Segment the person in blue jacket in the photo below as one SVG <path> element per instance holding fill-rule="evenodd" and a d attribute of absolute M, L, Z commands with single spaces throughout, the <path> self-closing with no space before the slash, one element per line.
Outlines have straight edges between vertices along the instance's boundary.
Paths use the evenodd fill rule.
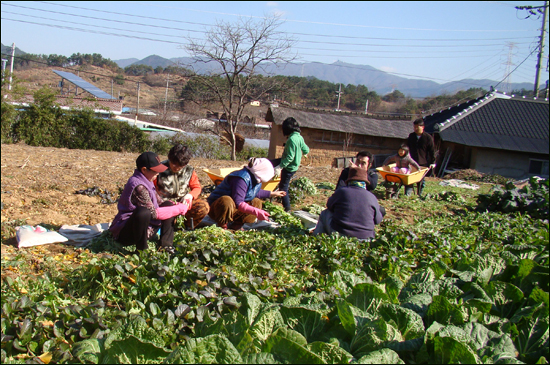
<path fill-rule="evenodd" d="M 262 184 L 271 180 L 274 175 L 274 169 L 272 163 L 267 158 L 251 158 L 243 169 L 235 171 L 226 176 L 222 182 L 217 186 L 207 199 L 210 206 L 209 216 L 216 222 L 218 226 L 227 229 L 237 230 L 241 229 L 244 223 L 253 223 L 256 219 L 261 220 L 269 220 L 269 213 L 262 209 L 263 204 L 261 199 L 266 199 L 272 197 L 284 197 L 287 193 L 283 191 L 270 191 L 261 189 Z"/>

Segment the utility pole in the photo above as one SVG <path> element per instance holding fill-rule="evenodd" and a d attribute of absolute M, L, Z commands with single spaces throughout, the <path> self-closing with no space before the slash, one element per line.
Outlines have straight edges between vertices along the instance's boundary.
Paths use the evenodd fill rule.
<path fill-rule="evenodd" d="M 542 67 L 542 63 L 544 48 L 544 40 L 546 29 L 546 21 L 547 13 L 549 5 L 549 1 L 545 1 L 543 6 L 516 6 L 515 9 L 520 10 L 527 10 L 531 14 L 526 17 L 527 18 L 533 15 L 537 15 L 537 11 L 540 15 L 542 7 L 542 10 L 543 17 L 542 21 L 541 34 L 539 44 L 539 51 L 537 60 L 535 81 L 534 92 L 534 96 L 538 98 L 538 91 L 540 80 L 540 71 Z"/>
<path fill-rule="evenodd" d="M 164 110 L 164 114 L 166 117 L 166 112 L 167 98 L 169 82 L 169 76 L 168 74 L 167 80 L 165 96 Z"/>
<path fill-rule="evenodd" d="M 113 80 L 111 77 L 111 99 L 112 99 L 114 98 L 113 93 L 114 95 L 113 86 Z"/>
<path fill-rule="evenodd" d="M 538 98 L 538 92 L 540 80 L 540 73 L 542 66 L 542 61 L 544 49 L 544 42 L 546 27 L 546 20 L 549 3 L 549 1 L 545 1 L 545 5 L 543 11 L 543 17 L 541 31 L 540 41 L 539 46 L 539 50 L 536 69 L 535 83 L 534 92 L 534 96 Z"/>
<path fill-rule="evenodd" d="M 9 81 L 8 90 L 11 90 L 12 88 L 12 79 L 14 64 L 14 63 L 15 43 L 12 43 L 12 52 L 11 59 L 10 72 Z"/>
<path fill-rule="evenodd" d="M 365 114 L 368 114 L 368 99 L 366 100 L 365 109 Z"/>
<path fill-rule="evenodd" d="M 137 107 L 135 117 L 135 123 L 137 124 L 139 109 L 139 105 L 140 87 L 140 83 L 138 80 L 137 85 Z"/>
<path fill-rule="evenodd" d="M 5 71 L 7 63 L 7 59 L 2 59 L 2 82 L 4 81 Z"/>
<path fill-rule="evenodd" d="M 336 111 L 340 111 L 340 97 L 342 93 L 341 90 L 341 84 L 339 84 L 339 91 L 335 93 L 339 94 L 338 95 L 338 105 Z"/>

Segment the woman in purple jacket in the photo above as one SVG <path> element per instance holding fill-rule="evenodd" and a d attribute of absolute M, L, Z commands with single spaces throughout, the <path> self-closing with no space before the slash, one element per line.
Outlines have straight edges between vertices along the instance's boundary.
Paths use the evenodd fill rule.
<path fill-rule="evenodd" d="M 173 247 L 174 229 L 174 220 L 179 215 L 184 215 L 189 207 L 185 204 L 179 203 L 175 204 L 169 201 L 159 204 L 162 200 L 158 195 L 153 182 L 159 173 L 164 171 L 168 168 L 162 164 L 158 156 L 152 152 L 144 152 L 136 160 L 136 169 L 126 184 L 118 202 L 118 213 L 111 224 L 109 229 L 117 241 L 124 246 L 136 245 L 137 252 L 148 248 L 147 241 L 161 228 L 160 242 L 161 248 L 172 254 L 176 251 Z"/>
<path fill-rule="evenodd" d="M 267 158 L 251 158 L 246 166 L 242 169 L 231 173 L 220 183 L 207 199 L 210 206 L 210 210 L 209 215 L 220 227 L 235 230 L 240 230 L 245 223 L 253 223 L 256 219 L 261 220 L 267 220 L 270 214 L 262 209 L 262 203 L 261 199 L 266 199 L 272 197 L 283 197 L 287 193 L 283 191 L 277 191 L 273 192 L 261 189 L 262 183 L 267 182 L 273 178 L 274 174 L 274 169 L 272 164 Z"/>

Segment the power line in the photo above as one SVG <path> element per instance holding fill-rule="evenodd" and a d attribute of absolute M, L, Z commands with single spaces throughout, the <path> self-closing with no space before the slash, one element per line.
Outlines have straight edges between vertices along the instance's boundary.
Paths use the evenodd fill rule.
<path fill-rule="evenodd" d="M 118 28 L 110 27 L 100 26 L 96 24 L 85 24 L 77 22 L 73 22 L 65 20 L 61 20 L 43 17 L 35 16 L 24 14 L 16 13 L 7 11 L 3 11 L 3 13 L 23 16 L 40 19 L 54 21 L 62 22 L 68 24 L 75 24 L 83 26 L 88 26 L 105 29 L 125 31 L 135 33 L 141 33 L 153 35 L 163 36 L 177 38 L 184 38 L 180 36 L 176 36 L 168 34 L 161 34 L 157 33 L 145 32 L 134 30 L 130 30 L 122 28 Z M 36 23 L 38 24 L 47 25 L 43 23 Z M 11 20 L 18 21 L 13 19 L 6 19 Z"/>
<path fill-rule="evenodd" d="M 150 27 L 166 29 L 184 31 L 197 32 L 201 33 L 205 33 L 205 31 L 199 31 L 188 29 L 170 27 L 155 25 L 141 24 L 123 21 L 121 20 L 116 20 L 101 18 L 82 15 L 73 14 L 48 10 L 34 8 L 18 5 L 8 4 L 2 3 L 2 5 L 6 5 L 16 7 L 32 10 L 34 10 L 51 13 L 71 16 L 97 20 L 119 23 L 133 25 L 138 25 Z"/>
<path fill-rule="evenodd" d="M 369 28 L 386 29 L 423 31 L 453 32 L 523 32 L 527 30 L 460 30 L 438 29 L 417 28 L 395 27 L 380 26 L 358 25 L 339 23 L 320 22 L 285 19 L 286 22 L 291 22 L 311 24 L 328 25 L 348 27 Z M 149 4 L 149 6 L 169 8 L 181 10 L 193 11 L 207 13 L 223 15 L 229 15 L 233 16 L 266 19 L 265 17 L 245 15 L 239 14 L 219 12 L 175 7 L 170 7 L 154 4 Z M 48 4 L 54 4 L 53 2 Z"/>
<path fill-rule="evenodd" d="M 136 39 L 152 41 L 159 42 L 183 45 L 183 43 L 151 38 L 140 37 L 128 35 L 114 33 L 110 33 L 98 31 L 89 30 L 63 26 L 32 22 L 20 20 L 11 19 L 2 17 L 1 19 L 30 24 L 40 25 L 62 29 L 72 30 L 98 34 L 109 35 Z"/>
<path fill-rule="evenodd" d="M 182 45 L 182 43 L 174 42 L 161 39 L 157 39 L 112 33 L 83 29 L 46 24 L 36 23 L 6 18 L 1 18 L 8 20 L 58 28 L 85 32 L 138 39 L 156 42 L 161 42 Z M 105 11 L 52 3 L 42 2 L 44 3 L 59 6 L 69 7 L 112 14 L 119 16 L 122 15 L 158 20 L 209 26 L 209 24 L 188 22 L 161 18 L 157 18 L 114 12 Z M 126 24 L 156 27 L 177 30 L 193 31 L 201 33 L 206 33 L 203 31 L 199 31 L 181 28 L 165 27 L 129 22 L 125 22 Z M 389 72 L 389 74 L 401 75 L 426 79 L 449 81 L 449 80 L 438 79 L 421 76 L 393 73 Z M 26 7 L 22 7 L 27 9 L 44 11 L 66 15 L 85 17 L 85 16 L 71 14 Z M 339 36 L 334 36 L 339 38 L 360 39 L 372 39 L 391 40 L 388 38 L 351 37 Z M 452 57 L 402 57 L 380 57 L 370 56 L 370 58 L 425 58 L 450 58 Z M 95 17 L 87 17 L 97 20 L 102 20 L 121 23 L 121 20 L 113 20 Z M 443 40 L 431 40 L 434 41 L 466 41 L 457 39 L 445 39 Z M 345 50 L 345 52 L 380 52 L 374 51 L 363 50 L 351 51 Z M 302 41 L 306 43 L 317 43 L 334 44 L 336 43 L 324 42 Z M 311 48 L 298 48 L 305 49 L 322 51 L 326 51 L 325 49 Z M 352 43 L 347 45 L 352 45 L 369 46 L 365 44 L 356 44 Z M 469 57 L 486 57 L 484 54 L 477 56 L 466 56 Z M 320 56 L 315 54 L 302 54 L 308 56 Z M 325 36 L 315 34 L 306 34 L 311 36 Z M 344 50 L 329 50 L 336 52 L 344 52 Z M 428 41 L 428 39 L 415 39 L 419 41 Z M 307 35 L 304 33 L 288 33 L 294 34 Z M 5 3 L 2 3 L 4 5 L 19 6 Z M 106 28 L 108 29 L 121 30 L 117 28 Z M 168 35 L 156 34 L 162 36 L 175 36 Z M 460 56 L 453 56 L 452 58 L 460 58 Z M 138 31 L 129 31 L 132 32 L 143 33 Z M 456 51 L 462 53 L 468 51 Z M 363 56 L 351 56 L 354 57 L 365 57 Z M 401 40 L 403 39 L 390 39 L 392 40 Z M 343 45 L 340 42 L 335 44 Z M 445 46 L 435 46 L 439 48 Z M 381 45 L 371 45 L 374 46 L 383 46 Z M 504 38 L 508 40 L 513 38 Z M 406 45 L 410 47 L 415 45 Z M 419 45 L 418 47 L 427 47 Z M 482 46 L 480 45 L 471 45 L 474 46 Z M 385 51 L 390 53 L 393 51 Z"/>
<path fill-rule="evenodd" d="M 408 39 L 386 38 L 359 37 L 349 36 L 340 36 L 319 34 L 297 33 L 288 32 L 288 34 L 316 36 L 319 37 L 332 37 L 352 39 L 387 40 L 412 40 L 436 42 L 441 41 L 446 42 L 469 41 L 501 40 L 520 39 L 530 39 L 533 37 L 505 38 L 475 39 Z M 45 12 L 48 12 L 56 14 L 87 18 L 91 19 L 135 25 L 168 29 L 173 30 L 186 31 L 202 33 L 207 33 L 204 31 L 199 31 L 191 29 L 169 27 L 146 24 L 101 18 L 55 11 L 5 3 L 1 3 L 4 5 Z M 192 22 L 145 16 L 124 13 L 93 9 L 62 4 L 58 4 L 45 2 L 41 3 L 98 12 L 121 16 L 121 15 L 140 18 L 165 21 L 198 25 L 209 27 L 214 26 L 210 24 Z M 380 46 L 421 47 L 456 47 L 456 45 L 443 46 L 443 45 L 436 46 L 416 45 L 380 45 L 347 43 L 348 45 L 369 46 Z M 300 42 L 330 44 L 342 44 L 340 43 L 311 41 L 302 41 Z M 470 45 L 482 47 L 488 45 Z"/>
<path fill-rule="evenodd" d="M 447 48 L 470 47 L 482 47 L 487 51 L 487 47 L 494 46 L 502 47 L 502 44 L 460 45 L 462 46 L 452 45 L 393 45 L 371 44 L 362 44 L 330 42 L 300 41 L 304 43 L 325 44 L 348 46 L 359 46 L 382 47 L 392 47 L 427 48 L 436 48 L 438 49 L 447 47 Z M 69 24 L 75 24 L 79 25 L 105 29 L 123 31 L 133 33 L 148 34 L 176 38 L 185 38 L 185 37 L 168 34 L 163 34 L 124 29 L 124 28 L 107 27 L 94 24 L 84 24 L 80 22 L 74 22 L 43 17 L 6 11 L 2 13 L 47 20 L 61 22 Z M 315 48 L 299 47 L 293 47 L 299 49 L 310 49 L 322 51 L 329 51 L 350 52 L 350 50 L 340 50 Z M 404 53 L 401 51 L 369 51 L 371 52 Z M 463 51 L 445 51 L 448 53 L 465 52 Z M 353 50 L 353 52 L 367 52 L 363 50 Z M 147 26 L 149 25 L 133 23 L 135 25 Z M 18 21 L 15 19 L 4 18 L 8 20 Z M 522 43 L 516 42 L 516 44 L 530 44 L 528 43 Z M 42 23 L 34 23 L 36 24 L 49 25 Z"/>
<path fill-rule="evenodd" d="M 64 70 L 89 74 L 106 78 L 114 78 L 115 76 L 108 75 L 102 74 L 95 72 L 69 68 L 71 67 L 53 66 L 50 65 L 46 62 L 44 62 L 36 60 L 28 59 L 23 56 L 14 56 L 15 59 L 23 60 L 28 62 L 32 62 L 50 67 L 54 68 L 55 67 L 61 68 Z M 123 82 L 124 81 L 133 82 L 137 83 L 139 81 L 135 81 L 122 77 Z M 2 56 L 10 56 L 10 54 L 2 53 L 1 52 Z"/>
<path fill-rule="evenodd" d="M 119 33 L 112 33 L 95 30 L 86 29 L 50 24 L 27 21 L 1 17 L 5 20 L 50 27 L 75 31 L 121 37 L 158 42 L 169 43 L 184 46 L 185 43 L 171 41 L 160 39 L 149 38 L 137 36 L 127 35 Z M 402 55 L 398 57 L 384 56 L 386 57 L 378 57 L 372 56 L 369 58 L 404 59 L 402 58 L 412 59 L 416 58 L 423 59 L 438 58 L 442 59 L 449 58 L 461 58 L 486 57 L 489 55 L 465 56 L 461 57 L 459 56 L 444 56 L 440 57 L 434 56 L 414 57 L 408 56 L 404 56 L 403 52 L 395 51 L 356 50 L 347 50 L 325 49 L 301 47 L 293 47 L 297 49 L 304 49 L 320 51 L 351 52 L 365 53 L 366 52 L 374 53 L 378 52 L 389 53 L 401 53 Z M 444 53 L 453 53 L 476 52 L 474 51 L 468 51 L 464 50 L 462 51 L 448 51 Z M 115 30 L 120 30 L 127 31 L 123 29 L 107 27 L 95 26 L 97 27 Z M 363 56 L 354 56 L 346 55 L 347 58 L 351 58 L 365 57 Z M 322 54 L 325 56 L 339 57 L 342 55 L 332 55 Z M 301 55 L 308 56 L 320 56 L 316 54 L 306 54 Z M 414 51 L 410 51 L 409 53 L 414 53 Z M 144 32 L 136 32 L 140 34 Z M 154 33 L 146 33 L 149 34 L 156 34 Z M 427 53 L 425 50 L 423 54 Z"/>

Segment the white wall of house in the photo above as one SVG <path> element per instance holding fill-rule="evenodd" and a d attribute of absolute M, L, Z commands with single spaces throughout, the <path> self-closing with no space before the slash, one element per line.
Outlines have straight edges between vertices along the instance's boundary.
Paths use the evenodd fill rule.
<path fill-rule="evenodd" d="M 474 169 L 482 173 L 497 174 L 506 177 L 520 180 L 530 178 L 528 177 L 535 175 L 529 173 L 530 160 L 535 159 L 541 159 L 541 156 L 527 153 L 480 148 L 472 148 L 472 152 L 470 168 Z M 542 158 L 543 159 L 548 160 L 548 156 Z M 537 175 L 544 177 L 539 174 Z"/>

